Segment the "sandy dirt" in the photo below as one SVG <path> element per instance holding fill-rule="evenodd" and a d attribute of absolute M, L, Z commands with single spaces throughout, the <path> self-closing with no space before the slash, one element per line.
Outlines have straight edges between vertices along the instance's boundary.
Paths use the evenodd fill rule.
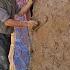
<path fill-rule="evenodd" d="M 31 70 L 70 70 L 70 1 L 68 0 L 36 0 L 35 3 L 33 13 L 34 11 L 34 19 L 38 20 L 38 22 L 39 20 L 41 24 L 43 24 L 38 30 L 37 32 L 34 32 L 32 37 L 33 41 L 32 44 L 33 42 L 32 47 L 32 55 L 31 66 Z M 48 17 L 48 21 L 46 21 L 46 17 Z"/>

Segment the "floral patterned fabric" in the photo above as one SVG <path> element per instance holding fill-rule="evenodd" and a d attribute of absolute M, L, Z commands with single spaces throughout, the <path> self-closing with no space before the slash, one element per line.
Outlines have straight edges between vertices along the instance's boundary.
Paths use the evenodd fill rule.
<path fill-rule="evenodd" d="M 15 27 L 15 44 L 14 57 L 14 62 L 16 70 L 27 70 L 28 68 L 29 63 L 30 59 L 30 56 L 29 49 L 28 49 L 30 45 L 29 32 L 27 27 L 21 28 Z M 18 5 L 20 9 L 22 5 L 27 3 L 27 0 L 16 0 L 16 1 Z M 26 18 L 26 14 L 23 16 L 18 16 L 17 15 L 16 20 L 22 20 L 20 21 L 28 20 Z"/>

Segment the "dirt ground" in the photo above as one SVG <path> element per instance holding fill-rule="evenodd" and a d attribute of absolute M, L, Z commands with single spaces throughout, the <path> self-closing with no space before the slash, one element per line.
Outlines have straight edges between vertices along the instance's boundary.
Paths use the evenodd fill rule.
<path fill-rule="evenodd" d="M 32 48 L 33 49 L 32 52 L 31 68 L 31 70 L 70 70 L 70 1 L 68 0 L 36 0 L 35 3 L 33 13 L 34 11 L 34 18 L 39 21 L 40 21 L 41 24 L 43 24 L 36 33 L 35 31 L 32 37 L 33 41 Z M 48 16 L 48 21 L 46 21 L 47 19 Z"/>
<path fill-rule="evenodd" d="M 29 70 L 70 70 L 70 1 L 68 0 L 35 0 L 33 12 L 33 19 L 34 19 L 40 22 L 43 25 L 37 30 L 39 31 L 34 31 L 32 37 L 32 47 L 31 45 L 32 50 L 31 52 L 32 54 L 30 66 L 31 69 Z M 48 16 L 48 21 L 47 19 Z"/>

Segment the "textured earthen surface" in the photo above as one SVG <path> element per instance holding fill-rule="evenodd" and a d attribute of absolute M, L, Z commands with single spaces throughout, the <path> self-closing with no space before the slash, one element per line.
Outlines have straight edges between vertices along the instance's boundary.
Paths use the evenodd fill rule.
<path fill-rule="evenodd" d="M 39 20 L 42 25 L 38 30 L 38 31 L 33 33 L 32 40 L 33 40 L 32 43 L 32 50 L 33 48 L 32 53 L 31 66 L 31 70 L 70 70 L 70 0 L 35 0 L 34 8 L 33 12 L 34 12 L 33 16 L 34 14 L 34 19 Z M 47 22 L 47 18 L 48 16 L 48 20 Z"/>

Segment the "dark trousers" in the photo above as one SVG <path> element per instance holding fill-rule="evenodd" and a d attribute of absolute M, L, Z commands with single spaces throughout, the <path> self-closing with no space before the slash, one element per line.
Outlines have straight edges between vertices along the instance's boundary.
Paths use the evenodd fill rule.
<path fill-rule="evenodd" d="M 0 70 L 9 70 L 9 63 L 8 56 L 10 48 L 11 40 L 11 35 L 8 35 L 0 33 Z"/>

